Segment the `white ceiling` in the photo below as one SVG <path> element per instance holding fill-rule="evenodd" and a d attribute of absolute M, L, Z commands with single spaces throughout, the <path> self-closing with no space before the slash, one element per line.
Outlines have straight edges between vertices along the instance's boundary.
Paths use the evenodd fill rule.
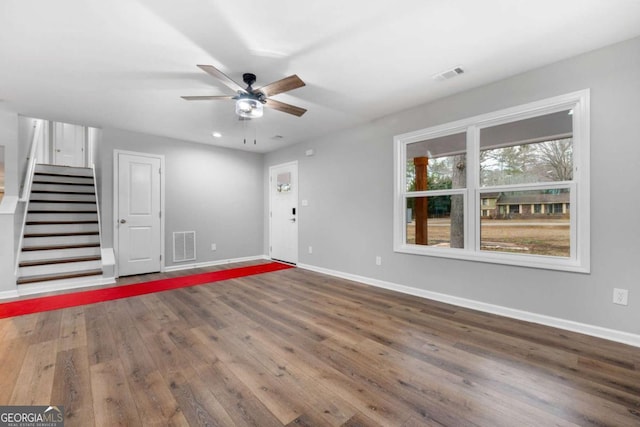
<path fill-rule="evenodd" d="M 27 116 L 100 127 L 112 127 L 252 151 L 265 152 L 313 138 L 556 61 L 640 35 L 640 0 L 393 0 L 270 0 L 221 1 L 205 0 L 1 0 L 0 5 L 0 99 L 12 109 Z M 301 118 L 266 108 L 264 117 L 250 122 L 238 122 L 232 101 L 185 102 L 180 95 L 230 95 L 230 90 L 195 66 L 210 63 L 241 84 L 244 71 L 257 74 L 256 88 L 295 73 L 308 85 L 273 98 L 309 109 Z M 466 73 L 444 83 L 435 81 L 430 76 L 461 64 Z M 212 131 L 222 132 L 223 138 L 213 139 Z"/>

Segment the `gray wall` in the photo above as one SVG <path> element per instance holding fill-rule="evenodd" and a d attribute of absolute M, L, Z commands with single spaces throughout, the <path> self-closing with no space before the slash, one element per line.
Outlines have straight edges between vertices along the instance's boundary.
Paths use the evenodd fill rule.
<path fill-rule="evenodd" d="M 14 276 L 16 242 L 15 235 L 16 231 L 14 214 L 18 195 L 18 173 L 17 169 L 18 159 L 18 114 L 5 110 L 0 103 L 0 145 L 4 147 L 4 161 L 5 193 L 0 203 L 0 291 L 15 291 L 15 274 Z"/>
<path fill-rule="evenodd" d="M 96 165 L 96 171 L 100 184 L 99 193 L 102 215 L 103 241 L 105 247 L 113 247 L 113 153 L 114 149 L 165 155 L 165 161 L 165 247 L 165 266 L 173 265 L 172 232 L 177 231 L 197 231 L 197 260 L 185 262 L 189 264 L 260 255 L 264 254 L 262 245 L 263 229 L 262 207 L 264 202 L 262 188 L 262 155 L 192 143 L 161 137 L 113 129 L 103 129 L 99 147 L 99 161 Z M 211 243 L 217 243 L 217 251 L 211 251 Z"/>
<path fill-rule="evenodd" d="M 640 39 L 634 39 L 405 111 L 347 131 L 341 132 L 266 155 L 263 174 L 265 178 L 264 190 L 267 195 L 266 178 L 269 166 L 293 160 L 299 160 L 299 198 L 309 200 L 309 207 L 300 207 L 299 224 L 300 263 L 396 283 L 407 286 L 636 334 L 640 333 L 640 264 L 638 260 L 640 236 L 640 171 L 640 140 L 637 123 L 640 112 Z M 393 253 L 393 136 L 399 134 L 567 93 L 587 88 L 591 88 L 591 274 L 570 273 L 397 253 Z M 629 306 L 619 306 L 612 303 L 613 287 L 629 288 Z M 383 266 L 375 266 L 375 255 L 382 256 Z M 265 219 L 265 254 L 268 240 L 268 224 Z M 304 157 L 307 148 L 314 148 L 316 155 Z M 308 254 L 307 246 L 313 246 L 313 254 Z"/>

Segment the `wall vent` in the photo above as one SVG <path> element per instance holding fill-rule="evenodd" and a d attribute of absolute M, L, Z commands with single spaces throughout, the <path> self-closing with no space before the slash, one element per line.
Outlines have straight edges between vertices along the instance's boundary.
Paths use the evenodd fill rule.
<path fill-rule="evenodd" d="M 464 73 L 464 70 L 460 67 L 462 66 L 458 66 L 453 68 L 434 75 L 432 77 L 434 80 L 441 81 L 447 80 L 457 76 Z"/>
<path fill-rule="evenodd" d="M 186 231 L 182 232 L 173 232 L 173 255 L 174 253 L 173 262 L 180 262 L 196 260 L 196 238 L 195 231 Z"/>

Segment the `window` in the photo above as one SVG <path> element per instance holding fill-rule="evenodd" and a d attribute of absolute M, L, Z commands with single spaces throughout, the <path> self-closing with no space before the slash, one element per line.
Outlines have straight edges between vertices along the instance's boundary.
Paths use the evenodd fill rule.
<path fill-rule="evenodd" d="M 398 252 L 582 272 L 589 272 L 589 91 L 585 90 L 574 93 L 476 117 L 401 135 L 395 137 L 396 178 L 394 216 L 394 250 Z"/>

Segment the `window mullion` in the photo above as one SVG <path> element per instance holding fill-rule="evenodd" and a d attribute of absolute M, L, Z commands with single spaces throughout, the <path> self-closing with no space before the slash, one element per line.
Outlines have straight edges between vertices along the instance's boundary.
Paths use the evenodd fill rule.
<path fill-rule="evenodd" d="M 478 219 L 479 199 L 477 189 L 479 185 L 479 168 L 480 162 L 479 151 L 479 131 L 476 125 L 472 125 L 467 128 L 467 203 L 465 204 L 466 210 L 465 214 L 467 230 L 465 230 L 465 237 L 466 239 L 465 246 L 468 250 L 479 251 L 479 224 Z"/>

